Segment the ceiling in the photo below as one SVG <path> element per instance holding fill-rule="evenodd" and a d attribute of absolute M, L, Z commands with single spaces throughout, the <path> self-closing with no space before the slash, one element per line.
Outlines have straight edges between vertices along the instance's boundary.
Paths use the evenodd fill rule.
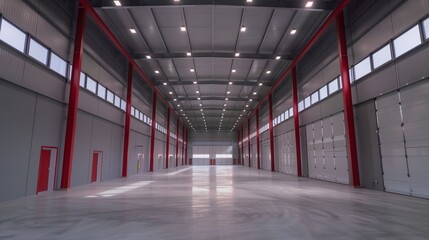
<path fill-rule="evenodd" d="M 233 131 L 264 95 L 303 47 L 335 6 L 334 0 L 315 1 L 312 7 L 305 7 L 307 0 L 269 0 L 248 2 L 244 0 L 218 1 L 212 0 L 192 1 L 180 0 L 132 1 L 120 0 L 121 6 L 116 6 L 113 0 L 92 0 L 91 2 L 98 13 L 116 36 L 150 77 L 154 83 L 175 110 L 191 128 L 197 131 Z M 290 34 L 295 28 L 296 34 Z"/>

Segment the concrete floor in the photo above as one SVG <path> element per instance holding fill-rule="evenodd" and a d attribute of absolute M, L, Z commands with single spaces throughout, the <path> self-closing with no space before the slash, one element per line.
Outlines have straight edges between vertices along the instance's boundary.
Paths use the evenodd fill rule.
<path fill-rule="evenodd" d="M 302 178 L 297 178 L 284 174 L 253 170 L 242 167 L 218 166 L 196 166 L 170 170 L 159 173 L 146 173 L 136 176 L 77 187 L 69 191 L 61 191 L 0 203 L 0 239 L 199 239 L 330 239 L 429 239 L 429 200 L 415 198 L 364 189 L 354 189 L 347 186 Z"/>

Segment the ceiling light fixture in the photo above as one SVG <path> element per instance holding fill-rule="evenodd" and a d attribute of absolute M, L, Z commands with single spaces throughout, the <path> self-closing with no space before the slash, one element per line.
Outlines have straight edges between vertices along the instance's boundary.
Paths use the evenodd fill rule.
<path fill-rule="evenodd" d="M 180 28 L 182 32 L 185 32 L 186 31 L 186 27 L 184 26 L 183 26 Z"/>
<path fill-rule="evenodd" d="M 172 95 L 174 93 L 170 91 L 169 94 Z"/>
<path fill-rule="evenodd" d="M 193 67 L 192 69 L 191 67 L 190 72 L 194 72 L 195 71 Z"/>
<path fill-rule="evenodd" d="M 200 97 L 198 97 L 197 100 L 200 100 Z"/>
<path fill-rule="evenodd" d="M 241 32 L 245 32 L 246 31 L 246 27 L 242 26 L 241 28 Z"/>
<path fill-rule="evenodd" d="M 193 84 L 197 84 L 197 81 L 194 81 Z"/>
<path fill-rule="evenodd" d="M 119 0 L 115 0 L 117 1 L 114 1 L 114 4 L 117 6 L 121 6 L 121 2 Z"/>
<path fill-rule="evenodd" d="M 234 83 L 230 82 L 229 81 L 229 85 L 232 85 Z"/>
<path fill-rule="evenodd" d="M 180 105 L 177 105 L 177 107 L 180 107 Z"/>
<path fill-rule="evenodd" d="M 146 55 L 146 59 L 151 59 L 151 56 L 150 55 Z"/>
<path fill-rule="evenodd" d="M 249 107 L 249 105 L 246 105 L 246 107 Z"/>
<path fill-rule="evenodd" d="M 281 56 L 275 56 L 277 57 L 274 59 L 279 60 L 281 59 Z"/>
<path fill-rule="evenodd" d="M 192 55 L 191 52 L 187 52 L 187 56 L 191 56 Z"/>
<path fill-rule="evenodd" d="M 227 94 L 230 94 L 230 91 L 227 91 Z"/>
<path fill-rule="evenodd" d="M 157 74 L 161 73 L 157 70 L 153 71 Z"/>
<path fill-rule="evenodd" d="M 228 101 L 228 98 L 225 98 L 225 101 Z"/>
<path fill-rule="evenodd" d="M 163 85 L 166 86 L 167 84 L 167 82 L 164 82 Z"/>
<path fill-rule="evenodd" d="M 266 74 L 270 74 L 271 72 L 269 69 L 266 73 Z"/>
<path fill-rule="evenodd" d="M 259 83 L 259 86 L 262 86 L 263 84 L 264 83 Z"/>
<path fill-rule="evenodd" d="M 236 54 L 235 52 L 235 57 L 239 57 L 240 55 L 241 54 L 237 52 Z"/>
<path fill-rule="evenodd" d="M 175 101 L 177 101 L 177 99 L 172 99 Z"/>
<path fill-rule="evenodd" d="M 232 69 L 232 73 L 235 73 L 236 71 L 236 69 Z"/>
<path fill-rule="evenodd" d="M 308 8 L 312 7 L 314 2 L 313 1 L 309 1 L 307 2 L 305 7 Z"/>
<path fill-rule="evenodd" d="M 132 29 L 131 27 L 130 32 L 134 34 L 137 33 L 135 29 L 133 27 Z"/>
<path fill-rule="evenodd" d="M 248 101 L 252 102 L 254 100 L 251 99 Z"/>
<path fill-rule="evenodd" d="M 198 94 L 199 92 L 197 89 L 196 93 Z"/>
<path fill-rule="evenodd" d="M 253 92 L 253 95 L 256 95 L 257 93 L 258 92 Z"/>
<path fill-rule="evenodd" d="M 290 33 L 292 35 L 296 34 L 297 30 L 296 29 L 292 29 Z"/>

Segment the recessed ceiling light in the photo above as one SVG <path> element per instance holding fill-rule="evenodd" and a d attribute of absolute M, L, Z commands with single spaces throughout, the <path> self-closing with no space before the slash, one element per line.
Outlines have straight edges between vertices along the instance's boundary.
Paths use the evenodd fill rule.
<path fill-rule="evenodd" d="M 200 111 L 203 111 L 203 109 L 200 109 Z"/>
<path fill-rule="evenodd" d="M 202 106 L 202 104 L 199 104 L 199 106 Z"/>
<path fill-rule="evenodd" d="M 246 105 L 246 107 L 249 107 L 249 105 Z"/>
<path fill-rule="evenodd" d="M 259 83 L 259 86 L 262 86 L 263 84 L 264 83 Z"/>
<path fill-rule="evenodd" d="M 196 93 L 198 94 L 199 92 L 197 89 Z"/>
<path fill-rule="evenodd" d="M 243 111 L 244 112 L 246 112 L 245 108 Z"/>
<path fill-rule="evenodd" d="M 161 73 L 157 70 L 155 70 L 155 73 L 157 74 Z"/>
<path fill-rule="evenodd" d="M 179 2 L 181 0 L 174 0 L 174 2 Z"/>
<path fill-rule="evenodd" d="M 146 55 L 147 60 L 148 59 L 151 59 L 151 56 L 150 55 Z"/>
<path fill-rule="evenodd" d="M 177 107 L 180 107 L 180 105 L 177 105 Z"/>
<path fill-rule="evenodd" d="M 237 52 L 236 54 L 235 52 L 235 57 L 239 57 L 240 55 L 241 54 Z"/>
<path fill-rule="evenodd" d="M 277 57 L 274 59 L 279 60 L 281 59 L 281 56 L 275 56 Z"/>
<path fill-rule="evenodd" d="M 224 108 L 223 111 L 226 111 Z"/>
<path fill-rule="evenodd" d="M 230 91 L 227 91 L 227 94 L 230 94 Z"/>
<path fill-rule="evenodd" d="M 225 98 L 226 101 L 228 101 L 228 98 Z"/>
<path fill-rule="evenodd" d="M 236 69 L 232 69 L 232 73 L 235 73 L 236 71 Z"/>
<path fill-rule="evenodd" d="M 234 82 L 229 82 L 229 85 L 232 85 L 233 83 Z"/>
<path fill-rule="evenodd" d="M 186 27 L 184 26 L 183 26 L 180 28 L 182 32 L 185 32 L 186 31 Z"/>
<path fill-rule="evenodd" d="M 310 8 L 308 7 L 312 7 L 314 2 L 313 1 L 309 1 L 307 2 L 305 7 Z"/>
<path fill-rule="evenodd" d="M 227 105 L 228 104 L 224 104 L 225 108 Z"/>
<path fill-rule="evenodd" d="M 114 4 L 117 6 L 121 6 L 121 2 L 117 0 L 113 2 L 115 3 Z"/>
<path fill-rule="evenodd" d="M 200 97 L 198 97 L 197 100 L 200 100 Z"/>
<path fill-rule="evenodd" d="M 254 100 L 251 99 L 248 101 L 252 102 Z"/>
<path fill-rule="evenodd" d="M 271 72 L 269 69 L 266 73 L 266 74 L 270 74 Z"/>
<path fill-rule="evenodd" d="M 256 95 L 257 93 L 258 92 L 253 92 L 253 95 Z"/>
<path fill-rule="evenodd" d="M 175 101 L 177 101 L 177 99 L 172 99 Z"/>
<path fill-rule="evenodd" d="M 190 72 L 194 72 L 195 71 L 193 67 L 192 69 L 191 67 Z"/>
<path fill-rule="evenodd" d="M 246 27 L 242 26 L 241 28 L 241 32 L 245 32 L 246 31 Z"/>
<path fill-rule="evenodd" d="M 191 52 L 187 52 L 187 56 L 191 56 L 192 55 Z"/>
<path fill-rule="evenodd" d="M 254 0 L 246 0 L 246 2 L 250 3 Z"/>
<path fill-rule="evenodd" d="M 137 33 L 135 29 L 133 27 L 132 29 L 131 27 L 130 32 L 134 34 Z"/>
<path fill-rule="evenodd" d="M 179 110 L 182 111 L 183 111 L 183 109 Z"/>
<path fill-rule="evenodd" d="M 293 35 L 296 34 L 297 30 L 296 29 L 292 29 L 290 33 L 291 34 Z"/>
<path fill-rule="evenodd" d="M 241 119 L 241 117 L 237 118 L 240 119 Z"/>
<path fill-rule="evenodd" d="M 169 94 L 172 95 L 174 93 L 170 91 Z"/>
<path fill-rule="evenodd" d="M 167 82 L 164 82 L 163 84 L 164 86 L 167 85 Z"/>

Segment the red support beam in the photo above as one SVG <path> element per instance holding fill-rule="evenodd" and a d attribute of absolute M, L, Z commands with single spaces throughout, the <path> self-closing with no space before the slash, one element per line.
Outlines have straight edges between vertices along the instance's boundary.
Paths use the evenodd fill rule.
<path fill-rule="evenodd" d="M 185 127 L 183 124 L 182 129 L 182 149 L 181 153 L 182 157 L 182 167 L 184 164 L 184 154 L 185 138 Z"/>
<path fill-rule="evenodd" d="M 176 167 L 178 167 L 178 158 L 179 142 L 179 127 L 180 127 L 179 125 L 180 123 L 178 118 L 175 119 L 177 119 L 176 122 Z"/>
<path fill-rule="evenodd" d="M 152 100 L 152 114 L 151 133 L 150 154 L 150 167 L 149 171 L 152 172 L 153 172 L 154 168 L 154 153 L 155 137 L 156 115 L 156 111 L 157 95 L 154 91 L 153 93 Z"/>
<path fill-rule="evenodd" d="M 241 142 L 240 137 L 240 130 L 238 130 L 237 134 L 238 132 L 238 160 L 237 165 L 240 165 L 241 163 L 240 158 L 241 160 L 241 147 L 240 147 L 241 145 L 240 140 Z"/>
<path fill-rule="evenodd" d="M 271 171 L 275 171 L 274 151 L 274 136 L 273 121 L 272 98 L 272 94 L 270 94 L 269 97 L 269 125 L 270 143 L 270 151 L 271 167 Z"/>
<path fill-rule="evenodd" d="M 128 72 L 127 93 L 127 99 L 126 103 L 125 122 L 124 133 L 123 154 L 122 175 L 122 177 L 127 177 L 128 159 L 129 142 L 130 132 L 131 110 L 131 105 L 133 82 L 133 67 L 131 63 L 129 63 L 128 68 Z"/>
<path fill-rule="evenodd" d="M 188 165 L 188 137 L 189 131 L 186 131 L 186 139 L 185 154 L 185 165 Z"/>
<path fill-rule="evenodd" d="M 346 132 L 346 137 L 348 149 L 349 165 L 350 172 L 351 185 L 355 187 L 359 187 L 360 185 L 359 169 L 358 164 L 357 149 L 355 129 L 352 96 L 350 83 L 349 68 L 347 48 L 346 35 L 345 31 L 344 16 L 342 12 L 340 13 L 337 18 L 338 49 L 340 60 L 340 68 L 342 83 L 343 100 L 344 104 L 344 113 Z"/>
<path fill-rule="evenodd" d="M 256 134 L 257 150 L 257 168 L 260 169 L 260 146 L 259 137 L 260 139 L 259 132 L 259 110 L 257 107 L 256 112 Z"/>
<path fill-rule="evenodd" d="M 241 151 L 242 149 L 242 156 L 241 154 L 242 159 L 241 163 L 244 167 L 244 157 L 245 159 L 244 154 L 244 126 L 242 126 L 241 135 L 242 146 Z"/>
<path fill-rule="evenodd" d="M 301 51 L 297 56 L 287 68 L 280 76 L 275 82 L 273 86 L 270 89 L 258 103 L 255 107 L 252 113 L 255 113 L 255 109 L 259 108 L 264 102 L 283 81 L 285 78 L 311 48 L 321 37 L 324 33 L 336 19 L 339 14 L 342 14 L 343 9 L 349 4 L 350 0 L 342 0 L 326 19 L 321 26 L 311 38 Z"/>
<path fill-rule="evenodd" d="M 299 113 L 298 108 L 298 92 L 297 83 L 296 68 L 295 66 L 292 70 L 292 74 L 293 92 L 293 103 L 294 123 L 295 135 L 296 155 L 297 176 L 300 177 L 302 176 L 301 154 L 300 137 Z"/>
<path fill-rule="evenodd" d="M 168 169 L 169 165 L 169 151 L 170 135 L 170 110 L 171 109 L 167 108 L 167 126 L 166 143 L 166 155 L 165 153 L 166 159 L 166 169 Z"/>
<path fill-rule="evenodd" d="M 62 174 L 61 183 L 61 189 L 70 189 L 73 154 L 75 138 L 76 127 L 77 117 L 78 101 L 79 89 L 79 84 L 81 69 L 83 50 L 84 41 L 83 41 L 86 22 L 86 9 L 79 5 L 75 37 L 74 50 L 72 70 L 69 99 L 66 129 Z"/>
<path fill-rule="evenodd" d="M 248 120 L 248 163 L 250 168 L 251 166 L 251 151 L 250 146 L 251 148 L 250 139 L 250 117 Z"/>

